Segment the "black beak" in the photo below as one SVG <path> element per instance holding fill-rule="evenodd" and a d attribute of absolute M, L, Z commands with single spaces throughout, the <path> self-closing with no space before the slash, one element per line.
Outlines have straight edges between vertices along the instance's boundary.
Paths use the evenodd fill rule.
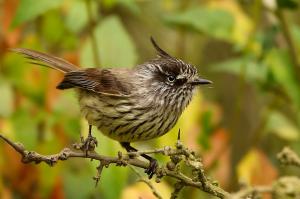
<path fill-rule="evenodd" d="M 201 85 L 208 84 L 212 84 L 213 82 L 209 80 L 200 78 L 201 77 L 199 77 L 195 79 L 190 83 L 193 85 Z"/>

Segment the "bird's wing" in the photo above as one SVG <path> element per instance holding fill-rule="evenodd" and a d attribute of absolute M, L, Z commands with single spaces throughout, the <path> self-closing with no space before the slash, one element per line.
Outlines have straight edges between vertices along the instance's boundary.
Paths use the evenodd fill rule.
<path fill-rule="evenodd" d="M 97 93 L 108 95 L 122 96 L 126 96 L 130 95 L 132 89 L 132 85 L 128 81 L 129 79 L 125 77 L 120 71 L 116 71 L 111 69 L 104 69 L 90 68 L 88 69 L 84 69 L 76 71 L 72 71 L 65 74 L 63 81 L 56 87 L 59 89 L 66 89 L 75 87 L 91 91 Z"/>

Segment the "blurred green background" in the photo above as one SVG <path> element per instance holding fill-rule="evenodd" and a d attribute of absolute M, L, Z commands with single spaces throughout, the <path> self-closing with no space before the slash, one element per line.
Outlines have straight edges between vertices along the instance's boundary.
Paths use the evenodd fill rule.
<path fill-rule="evenodd" d="M 49 53 L 68 60 L 82 67 L 131 67 L 155 57 L 155 52 L 149 40 L 152 35 L 159 45 L 169 53 L 196 66 L 202 76 L 213 81 L 212 87 L 201 87 L 175 128 L 168 134 L 156 140 L 134 144 L 137 148 L 152 149 L 174 144 L 180 127 L 184 144 L 202 155 L 207 174 L 213 179 L 217 180 L 224 189 L 230 191 L 237 190 L 240 182 L 253 185 L 268 185 L 280 175 L 296 175 L 297 171 L 290 168 L 279 167 L 276 155 L 284 146 L 289 145 L 300 154 L 300 59 L 298 55 L 300 50 L 300 13 L 297 0 L 0 0 L 0 132 L 15 141 L 22 142 L 29 149 L 45 154 L 53 154 L 79 140 L 80 132 L 87 134 L 87 122 L 80 115 L 75 92 L 71 90 L 62 91 L 54 89 L 62 78 L 62 74 L 50 69 L 29 64 L 20 56 L 9 52 L 9 48 L 24 47 Z M 74 159 L 59 163 L 52 168 L 44 164 L 36 165 L 25 165 L 20 162 L 20 156 L 1 140 L 0 145 L 0 198 L 101 198 L 105 199 L 128 198 L 154 198 L 149 188 L 141 182 L 136 182 L 138 176 L 129 168 L 111 166 L 104 170 L 99 185 L 95 188 L 92 177 L 96 174 L 97 163 L 81 159 Z M 98 152 L 107 155 L 116 155 L 121 148 L 118 143 L 103 136 L 94 129 L 99 142 Z M 153 179 L 154 185 L 164 198 L 169 198 L 174 181 L 167 178 L 157 185 Z M 199 190 L 187 188 L 180 194 L 181 198 L 210 198 Z M 165 161 L 162 157 L 158 157 L 160 161 Z"/>

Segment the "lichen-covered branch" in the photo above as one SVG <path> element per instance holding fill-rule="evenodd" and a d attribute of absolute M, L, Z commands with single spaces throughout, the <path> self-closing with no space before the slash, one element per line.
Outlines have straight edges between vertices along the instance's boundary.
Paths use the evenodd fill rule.
<path fill-rule="evenodd" d="M 146 169 L 150 163 L 139 159 L 140 156 L 144 154 L 159 154 L 170 157 L 170 161 L 160 166 L 156 171 L 156 182 L 160 182 L 163 177 L 170 177 L 176 180 L 174 186 L 174 190 L 171 195 L 171 199 L 177 198 L 181 190 L 185 187 L 193 187 L 203 191 L 219 198 L 234 199 L 243 199 L 247 198 L 251 199 L 258 198 L 264 193 L 272 194 L 272 198 L 276 199 L 292 195 L 300 198 L 300 179 L 295 176 L 287 176 L 281 177 L 268 186 L 245 186 L 235 193 L 229 193 L 222 189 L 215 183 L 210 180 L 205 174 L 201 158 L 197 157 L 194 152 L 187 148 L 180 142 L 179 137 L 175 147 L 167 146 L 163 148 L 159 149 L 141 151 L 124 153 L 118 152 L 117 156 L 115 157 L 101 155 L 94 151 L 94 147 L 88 147 L 89 151 L 84 150 L 85 147 L 79 147 L 86 143 L 82 143 L 73 145 L 73 148 L 65 148 L 56 154 L 50 155 L 43 155 L 33 151 L 27 151 L 22 144 L 14 142 L 0 134 L 0 138 L 12 147 L 22 156 L 22 163 L 29 163 L 33 162 L 37 164 L 44 162 L 50 166 L 54 166 L 59 161 L 64 161 L 73 158 L 85 158 L 99 161 L 99 165 L 97 168 L 97 173 L 94 179 L 97 185 L 101 177 L 101 173 L 103 169 L 108 167 L 112 164 L 119 166 L 127 166 Z M 285 165 L 289 165 L 300 166 L 300 159 L 298 155 L 288 147 L 286 147 L 278 154 L 278 158 L 281 163 Z M 147 184 L 157 198 L 162 198 L 149 180 L 145 180 L 139 173 L 139 180 Z M 184 174 L 181 170 L 181 163 L 184 164 L 191 169 L 192 173 L 191 175 Z"/>
<path fill-rule="evenodd" d="M 286 165 L 291 165 L 295 166 L 300 167 L 300 157 L 292 150 L 288 147 L 284 147 L 282 151 L 277 155 L 277 157 L 281 164 Z"/>
<path fill-rule="evenodd" d="M 182 145 L 182 143 L 178 140 L 175 148 L 169 146 L 159 149 L 144 151 L 131 152 L 124 154 L 119 151 L 117 157 L 106 156 L 99 154 L 93 150 L 87 152 L 74 147 L 74 149 L 69 148 L 65 148 L 59 153 L 52 155 L 43 155 L 33 151 L 26 150 L 22 144 L 13 142 L 7 138 L 0 134 L 0 137 L 20 154 L 21 154 L 23 163 L 29 163 L 33 162 L 37 164 L 44 162 L 50 166 L 54 166 L 59 161 L 64 161 L 73 158 L 85 158 L 99 161 L 99 165 L 97 168 L 97 174 L 94 178 L 97 184 L 101 176 L 102 169 L 113 164 L 117 166 L 125 166 L 129 165 L 145 169 L 149 167 L 148 162 L 137 159 L 143 154 L 161 154 L 170 157 L 170 161 L 164 165 L 160 166 L 156 171 L 156 182 L 158 182 L 164 177 L 171 177 L 178 181 L 180 185 L 180 189 L 175 189 L 176 192 L 172 194 L 173 199 L 184 186 L 190 186 L 211 194 L 220 198 L 229 197 L 230 194 L 208 180 L 205 176 L 202 163 L 200 158 L 196 157 L 195 153 Z M 193 170 L 193 176 L 186 175 L 180 171 L 180 162 L 183 162 Z"/>
<path fill-rule="evenodd" d="M 230 197 L 226 198 L 227 199 L 252 199 L 259 198 L 260 194 L 267 193 L 272 193 L 272 186 L 263 186 L 249 187 L 251 186 L 240 189 L 238 192 L 234 193 L 232 193 Z"/>

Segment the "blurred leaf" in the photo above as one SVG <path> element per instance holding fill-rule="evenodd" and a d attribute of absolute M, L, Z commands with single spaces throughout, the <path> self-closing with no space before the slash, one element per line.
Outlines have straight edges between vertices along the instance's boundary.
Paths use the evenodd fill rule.
<path fill-rule="evenodd" d="M 58 13 L 60 12 L 54 11 L 56 12 L 50 12 L 45 15 L 41 24 L 42 33 L 45 38 L 46 41 L 53 44 L 53 43 L 55 44 L 59 42 L 65 35 L 65 30 L 64 25 L 62 20 L 62 16 Z"/>
<path fill-rule="evenodd" d="M 0 100 L 0 117 L 6 117 L 10 116 L 13 110 L 14 97 L 13 94 L 12 87 L 7 82 L 6 84 L 2 78 L 0 80 L 0 91 L 1 95 Z"/>
<path fill-rule="evenodd" d="M 269 51 L 265 58 L 264 63 L 266 64 L 269 69 L 275 80 L 286 92 L 288 96 L 292 99 L 293 103 L 293 105 L 297 107 L 298 110 L 300 110 L 300 93 L 298 92 L 300 88 L 299 87 L 295 77 L 295 73 L 292 67 L 292 63 L 291 62 L 289 53 L 287 51 L 280 49 L 274 49 L 270 51 Z"/>
<path fill-rule="evenodd" d="M 300 3 L 296 0 L 276 0 L 277 4 L 278 7 L 280 8 L 295 9 L 298 7 L 298 3 Z"/>
<path fill-rule="evenodd" d="M 188 29 L 197 31 L 217 38 L 224 39 L 230 39 L 233 32 L 234 23 L 234 19 L 230 13 L 225 10 L 219 9 L 214 9 L 202 7 L 195 8 L 191 8 L 183 12 L 172 14 L 165 16 L 164 20 L 167 24 L 180 27 L 184 27 Z"/>
<path fill-rule="evenodd" d="M 257 42 L 261 44 L 262 48 L 263 51 L 266 52 L 271 49 L 275 47 L 276 45 L 276 38 L 278 34 L 280 31 L 278 26 L 275 25 L 265 28 L 265 30 L 258 32 L 257 37 L 256 35 Z"/>
<path fill-rule="evenodd" d="M 210 136 L 212 135 L 214 128 L 213 130 L 212 118 L 213 116 L 211 111 L 207 111 L 203 113 L 201 118 L 202 130 L 200 135 L 198 139 L 199 142 L 202 147 L 207 150 L 208 149 L 210 148 Z"/>
<path fill-rule="evenodd" d="M 75 140 L 79 138 L 80 130 L 80 122 L 79 117 L 80 119 L 80 113 L 78 103 L 78 101 L 73 91 L 68 91 L 60 95 L 58 97 L 55 101 L 53 107 L 53 111 L 52 116 L 54 125 L 55 124 L 64 124 L 64 129 L 69 138 Z"/>
<path fill-rule="evenodd" d="M 26 71 L 25 63 L 24 58 L 23 58 L 20 56 L 12 53 L 8 53 L 3 59 L 4 73 L 9 81 L 11 82 L 13 86 L 19 86 L 24 85 L 23 78 L 24 80 L 24 74 Z"/>
<path fill-rule="evenodd" d="M 26 148 L 29 149 L 34 149 L 37 144 L 38 133 L 37 128 L 38 122 L 38 118 L 30 116 L 28 113 L 30 108 L 28 107 L 22 109 L 18 108 L 18 110 L 12 117 L 13 126 L 15 135 L 17 140 L 23 143 Z"/>
<path fill-rule="evenodd" d="M 29 98 L 37 104 L 44 105 L 45 99 L 45 93 L 46 89 L 45 88 L 47 81 L 47 73 L 49 69 L 45 69 L 44 67 L 35 66 L 31 64 L 26 63 L 26 60 L 21 56 L 14 53 L 7 53 L 3 60 L 4 60 L 4 73 L 7 79 L 11 82 L 12 86 L 25 96 Z"/>
<path fill-rule="evenodd" d="M 77 117 L 71 118 L 64 117 L 62 114 L 62 117 L 56 117 L 61 119 L 59 123 L 63 123 L 64 125 L 64 131 L 66 135 L 70 138 L 74 140 L 78 140 L 78 139 L 80 135 L 80 126 L 79 119 L 80 115 L 77 115 Z"/>
<path fill-rule="evenodd" d="M 72 168 L 65 169 L 64 173 L 63 171 L 64 188 L 66 196 L 66 198 L 78 199 L 87 198 L 91 198 L 91 196 L 94 190 L 95 190 L 95 186 L 94 182 L 92 178 L 93 174 L 89 166 L 85 165 L 86 166 L 85 170 L 83 167 L 75 170 L 70 169 Z"/>
<path fill-rule="evenodd" d="M 140 10 L 137 4 L 137 1 L 135 0 L 102 0 L 102 5 L 105 9 L 109 10 L 118 6 L 121 6 L 125 8 L 129 11 L 134 14 L 139 14 L 140 12 Z"/>
<path fill-rule="evenodd" d="M 136 15 L 141 13 L 141 11 L 138 5 L 137 6 L 137 1 L 135 0 L 118 0 L 118 4 L 119 4 L 124 7 L 126 8 L 134 14 L 136 14 Z"/>
<path fill-rule="evenodd" d="M 40 187 L 42 195 L 42 198 L 47 198 L 47 197 L 52 190 L 53 188 L 53 186 L 56 180 L 61 177 L 59 173 L 59 172 L 62 168 L 62 165 L 55 165 L 55 167 L 49 167 L 49 166 L 45 164 L 41 164 L 36 168 L 38 169 L 40 174 L 41 174 L 40 181 Z"/>
<path fill-rule="evenodd" d="M 65 92 L 57 97 L 54 103 L 53 108 L 54 112 L 57 114 L 64 114 L 64 116 L 69 117 L 76 117 L 80 114 L 79 110 L 78 101 L 77 97 L 74 92 L 70 91 L 65 91 Z M 66 111 L 67 110 L 69 111 Z"/>
<path fill-rule="evenodd" d="M 137 55 L 135 49 L 134 44 L 120 20 L 117 16 L 112 16 L 104 19 L 96 28 L 94 32 L 96 36 L 97 44 L 100 55 L 101 67 L 128 67 L 136 65 Z M 91 39 L 87 39 L 82 49 L 80 56 L 80 61 L 81 65 L 87 67 L 95 66 L 92 50 Z"/>
<path fill-rule="evenodd" d="M 275 179 L 277 175 L 277 171 L 268 159 L 264 153 L 254 148 L 255 149 L 252 149 L 242 158 L 237 167 L 238 179 L 241 182 L 248 184 L 270 184 Z"/>
<path fill-rule="evenodd" d="M 296 45 L 298 52 L 300 52 L 300 27 L 297 25 L 291 25 L 291 29 L 292 37 L 294 41 L 295 46 Z"/>
<path fill-rule="evenodd" d="M 84 0 L 74 0 L 67 11 L 66 20 L 65 22 L 68 29 L 75 33 L 77 33 L 82 30 L 82 28 L 86 26 L 88 22 L 88 15 L 86 7 L 85 2 Z M 77 23 L 74 23 L 75 22 Z"/>
<path fill-rule="evenodd" d="M 227 0 L 224 0 L 220 1 L 208 1 L 208 5 L 209 7 L 214 9 L 223 10 L 229 13 L 231 13 L 230 14 L 234 21 L 232 33 L 228 36 L 227 41 L 233 42 L 234 45 L 237 49 L 246 48 L 256 54 L 258 54 L 260 50 L 260 44 L 254 40 L 252 38 L 253 30 L 255 25 L 252 16 L 247 11 L 246 13 L 244 9 L 239 1 Z M 252 8 L 252 5 L 257 3 L 252 2 L 251 6 Z"/>
<path fill-rule="evenodd" d="M 63 16 L 57 11 L 59 10 L 55 10 L 48 12 L 43 16 L 41 26 L 41 30 L 43 38 L 46 44 L 48 44 L 49 48 L 56 48 L 58 43 L 61 49 L 70 49 L 74 48 L 79 41 L 78 42 L 77 36 L 72 32 L 68 30 L 64 22 L 63 21 Z M 79 24 L 81 20 L 78 20 L 79 23 L 74 23 L 75 19 L 74 18 L 73 24 L 73 27 L 77 27 L 74 24 Z M 85 10 L 84 8 L 83 11 Z"/>
<path fill-rule="evenodd" d="M 87 9 L 86 0 L 73 0 L 71 4 L 70 3 L 70 8 L 66 10 L 66 18 L 65 23 L 67 28 L 74 33 L 77 33 L 81 31 L 87 26 L 88 22 L 88 16 Z M 97 8 L 96 4 L 99 3 L 96 1 L 90 1 L 91 5 L 92 13 L 91 13 L 94 18 L 98 17 L 97 16 Z"/>
<path fill-rule="evenodd" d="M 202 154 L 203 159 L 203 163 L 206 168 L 210 168 L 210 170 L 214 170 L 214 178 L 217 179 L 220 184 L 227 184 L 231 177 L 230 175 L 230 171 L 232 167 L 231 154 L 230 138 L 231 134 L 224 128 L 218 128 L 214 130 L 214 132 L 210 137 L 210 143 L 211 147 L 210 149 L 205 151 Z"/>
<path fill-rule="evenodd" d="M 103 6 L 107 9 L 109 9 L 115 6 L 116 5 L 118 0 L 102 0 Z"/>
<path fill-rule="evenodd" d="M 279 112 L 272 112 L 269 117 L 268 122 L 265 130 L 276 135 L 280 138 L 286 141 L 298 141 L 300 137 L 299 132 L 299 131 L 297 128 L 289 119 Z"/>
<path fill-rule="evenodd" d="M 127 183 L 128 169 L 130 168 L 119 167 L 115 167 L 117 166 L 113 165 L 107 169 L 104 170 L 101 177 L 101 183 L 100 187 L 106 199 L 111 199 L 120 198 L 120 196 Z M 112 189 L 113 186 L 113 191 Z"/>
<path fill-rule="evenodd" d="M 256 80 L 262 81 L 266 80 L 267 76 L 267 69 L 264 65 L 259 63 L 255 60 L 250 58 L 250 57 L 245 56 L 243 57 L 235 58 L 230 60 L 219 63 L 214 65 L 212 70 L 214 71 L 221 72 L 225 72 L 239 76 L 240 74 L 244 75 L 247 80 L 250 81 L 258 81 Z"/>
<path fill-rule="evenodd" d="M 12 26 L 15 27 L 25 22 L 32 20 L 38 16 L 53 8 L 57 7 L 63 3 L 63 1 L 61 0 L 20 0 L 20 2 L 16 12 L 16 14 L 12 22 Z"/>

